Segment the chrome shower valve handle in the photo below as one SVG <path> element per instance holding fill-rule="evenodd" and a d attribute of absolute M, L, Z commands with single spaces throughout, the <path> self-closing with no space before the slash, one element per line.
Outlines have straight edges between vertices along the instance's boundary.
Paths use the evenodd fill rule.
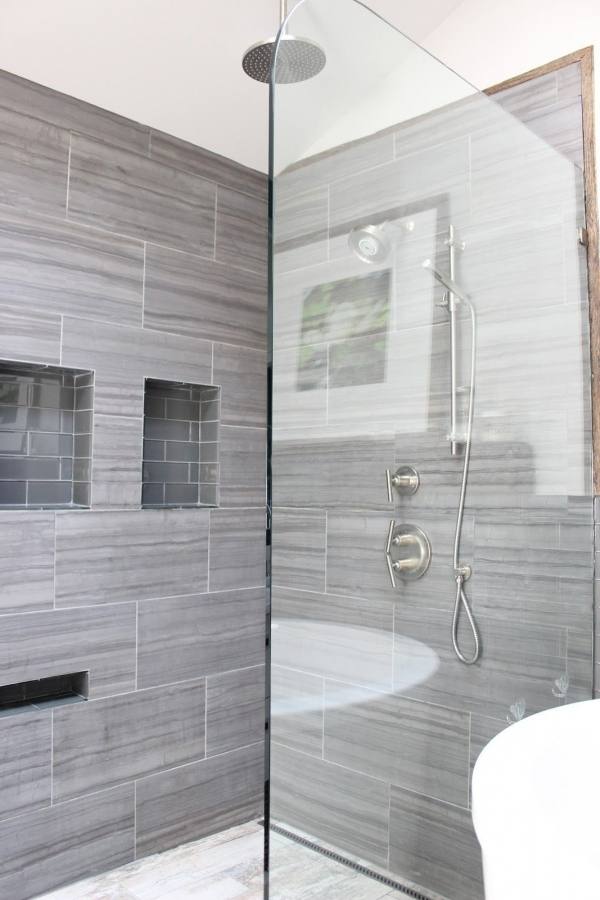
<path fill-rule="evenodd" d="M 391 584 L 393 588 L 397 588 L 396 575 L 404 579 L 417 579 L 424 575 L 429 566 L 431 558 L 431 545 L 425 533 L 417 526 L 406 524 L 398 524 L 392 519 L 389 526 L 385 550 L 385 557 Z M 407 556 L 395 558 L 392 552 L 395 548 L 403 548 L 409 552 Z"/>
<path fill-rule="evenodd" d="M 418 473 L 415 468 L 409 465 L 405 465 L 398 468 L 393 475 L 390 469 L 386 469 L 386 480 L 387 486 L 388 502 L 393 503 L 393 488 L 401 495 L 412 495 L 418 490 L 420 483 L 420 478 Z"/>

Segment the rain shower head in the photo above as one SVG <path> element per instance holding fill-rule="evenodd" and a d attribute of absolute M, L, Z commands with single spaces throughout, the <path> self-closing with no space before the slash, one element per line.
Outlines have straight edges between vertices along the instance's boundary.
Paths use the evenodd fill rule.
<path fill-rule="evenodd" d="M 277 36 L 258 42 L 250 47 L 245 53 L 242 60 L 242 66 L 247 75 L 257 81 L 269 84 L 275 54 L 275 82 L 279 84 L 288 84 L 297 83 L 311 79 L 320 73 L 326 64 L 326 55 L 320 46 L 308 38 L 282 34 L 277 47 Z M 281 0 L 280 9 L 280 19 L 282 25 L 287 17 L 287 0 Z"/>
<path fill-rule="evenodd" d="M 470 302 L 468 297 L 456 283 L 455 281 L 448 276 L 441 273 L 434 266 L 431 259 L 425 259 L 422 264 L 423 268 L 427 269 L 433 276 L 443 287 L 461 301 L 468 303 Z"/>
<path fill-rule="evenodd" d="M 352 229 L 348 237 L 348 243 L 350 248 L 358 258 L 364 262 L 372 264 L 383 260 L 388 256 L 390 249 L 390 242 L 389 238 L 385 232 L 385 223 L 378 225 L 372 225 L 358 226 Z"/>

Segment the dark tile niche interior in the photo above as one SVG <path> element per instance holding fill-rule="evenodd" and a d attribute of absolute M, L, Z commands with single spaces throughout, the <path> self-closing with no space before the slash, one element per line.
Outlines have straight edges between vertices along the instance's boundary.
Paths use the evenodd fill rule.
<path fill-rule="evenodd" d="M 56 367 L 0 362 L 0 508 L 84 508 L 90 505 L 91 445 L 94 372 Z"/>
<path fill-rule="evenodd" d="M 142 505 L 147 508 L 217 506 L 219 486 L 219 443 L 220 387 L 147 379 L 145 385 L 143 471 Z"/>

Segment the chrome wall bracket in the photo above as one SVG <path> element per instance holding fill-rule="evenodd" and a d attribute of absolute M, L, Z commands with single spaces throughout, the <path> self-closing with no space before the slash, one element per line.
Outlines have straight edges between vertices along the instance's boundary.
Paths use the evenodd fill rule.
<path fill-rule="evenodd" d="M 388 500 L 391 504 L 393 501 L 393 488 L 401 495 L 412 495 L 418 490 L 420 483 L 420 478 L 418 473 L 415 468 L 409 465 L 405 465 L 398 468 L 393 475 L 389 469 L 386 470 L 386 476 Z"/>
<path fill-rule="evenodd" d="M 385 558 L 392 587 L 397 588 L 396 576 L 402 579 L 415 580 L 423 576 L 428 569 L 431 561 L 431 545 L 425 533 L 417 526 L 409 524 L 397 524 L 393 518 L 390 522 L 385 550 Z"/>

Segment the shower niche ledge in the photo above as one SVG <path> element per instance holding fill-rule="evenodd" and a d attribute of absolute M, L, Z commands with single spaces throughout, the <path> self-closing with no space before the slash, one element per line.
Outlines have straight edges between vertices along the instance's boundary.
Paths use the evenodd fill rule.
<path fill-rule="evenodd" d="M 0 361 L 0 510 L 86 508 L 90 506 L 90 487 L 94 376 L 92 371 L 50 366 Z"/>

